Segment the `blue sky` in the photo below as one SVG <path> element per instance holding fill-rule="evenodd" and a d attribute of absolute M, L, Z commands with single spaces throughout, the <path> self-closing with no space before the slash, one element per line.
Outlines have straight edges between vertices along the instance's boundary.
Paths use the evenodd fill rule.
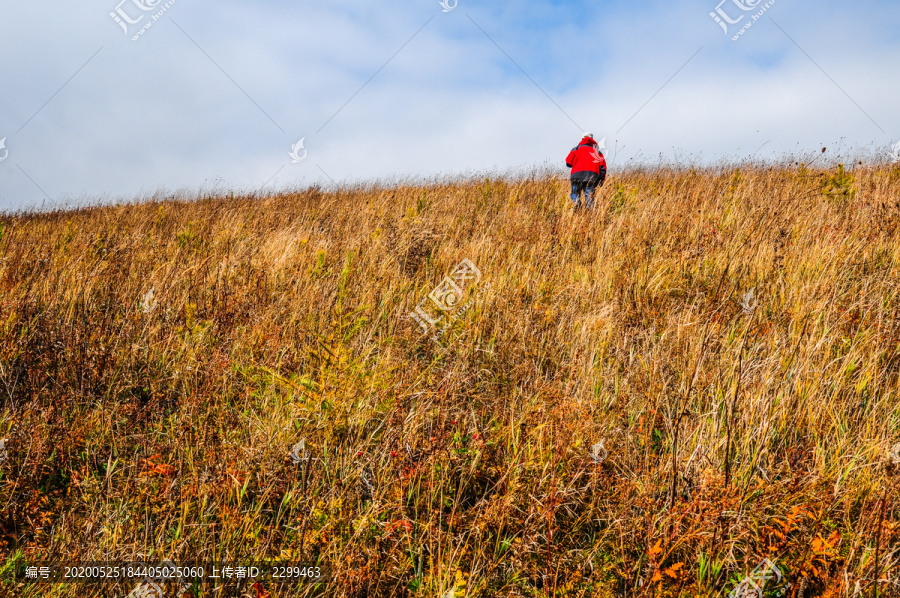
<path fill-rule="evenodd" d="M 827 145 L 829 160 L 850 159 L 860 151 L 883 157 L 900 138 L 900 0 L 844 2 L 733 0 L 646 2 L 482 2 L 446 0 L 447 13 L 437 0 L 386 2 L 315 1 L 201 2 L 182 0 L 97 0 L 55 4 L 0 0 L 0 140 L 0 211 L 135 199 L 160 193 L 277 190 L 312 184 L 509 170 L 560 163 L 584 127 L 605 138 L 613 171 L 636 162 L 771 159 L 790 151 L 803 158 Z M 717 9 L 736 22 L 726 34 L 709 14 Z M 124 31 L 109 14 L 116 13 L 137 22 Z M 148 30 L 133 39 L 168 2 L 169 6 Z M 304 147 L 292 163 L 291 148 L 302 138 Z M 755 14 L 759 18 L 736 39 L 732 39 Z"/>

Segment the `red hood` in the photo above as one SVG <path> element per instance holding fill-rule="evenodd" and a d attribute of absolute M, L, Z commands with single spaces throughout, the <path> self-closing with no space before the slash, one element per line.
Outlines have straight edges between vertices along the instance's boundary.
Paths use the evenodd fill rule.
<path fill-rule="evenodd" d="M 583 145 L 587 144 L 592 145 L 597 145 L 597 142 L 592 138 L 588 137 L 584 137 L 579 144 L 579 145 Z"/>

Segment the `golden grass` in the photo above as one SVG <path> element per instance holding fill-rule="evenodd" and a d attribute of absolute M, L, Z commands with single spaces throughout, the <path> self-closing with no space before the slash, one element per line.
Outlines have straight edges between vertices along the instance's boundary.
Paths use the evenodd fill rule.
<path fill-rule="evenodd" d="M 900 439 L 900 288 L 900 167 L 871 166 L 842 171 L 779 168 L 637 170 L 611 177 L 591 214 L 572 214 L 566 182 L 555 177 L 294 193 L 264 198 L 208 198 L 3 217 L 0 221 L 0 438 L 7 438 L 8 458 L 0 467 L 0 569 L 37 559 L 214 561 L 304 560 L 330 568 L 333 583 L 268 589 L 272 596 L 723 596 L 765 557 L 774 560 L 793 584 L 786 596 L 887 596 L 900 589 L 900 487 L 883 457 Z M 424 335 L 409 313 L 465 257 L 482 271 L 481 293 L 437 344 Z M 0 589 L 16 596 L 83 596 L 98 588 L 7 584 Z M 310 458 L 296 465 L 287 455 L 302 438 Z M 608 457 L 593 463 L 589 447 L 603 439 Z"/>

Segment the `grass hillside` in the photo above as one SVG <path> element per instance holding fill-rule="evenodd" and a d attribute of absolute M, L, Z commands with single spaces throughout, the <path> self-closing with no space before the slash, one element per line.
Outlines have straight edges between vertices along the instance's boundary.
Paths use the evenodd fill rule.
<path fill-rule="evenodd" d="M 0 439 L 6 439 L 0 481 L 0 591 L 12 596 L 114 596 L 109 586 L 24 585 L 9 581 L 9 571 L 35 560 L 303 561 L 327 568 L 329 584 L 243 588 L 247 596 L 635 596 L 724 596 L 766 557 L 778 565 L 793 597 L 900 596 L 900 449 L 900 397 L 900 167 L 864 166 L 813 170 L 793 165 L 775 168 L 637 170 L 612 174 L 593 213 L 572 213 L 566 180 L 550 177 L 412 187 L 307 191 L 264 198 L 217 197 L 0 217 Z M 479 269 L 443 334 L 427 334 L 409 314 L 466 258 Z M 196 596 L 234 595 L 207 586 L 190 589 Z"/>

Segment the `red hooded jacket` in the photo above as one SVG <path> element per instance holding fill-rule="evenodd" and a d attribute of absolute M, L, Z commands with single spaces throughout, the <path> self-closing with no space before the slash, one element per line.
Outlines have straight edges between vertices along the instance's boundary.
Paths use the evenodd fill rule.
<path fill-rule="evenodd" d="M 571 168 L 571 181 L 595 182 L 602 185 L 605 179 L 607 171 L 607 164 L 595 140 L 589 137 L 584 137 L 577 147 L 573 148 L 566 159 L 566 166 Z"/>

